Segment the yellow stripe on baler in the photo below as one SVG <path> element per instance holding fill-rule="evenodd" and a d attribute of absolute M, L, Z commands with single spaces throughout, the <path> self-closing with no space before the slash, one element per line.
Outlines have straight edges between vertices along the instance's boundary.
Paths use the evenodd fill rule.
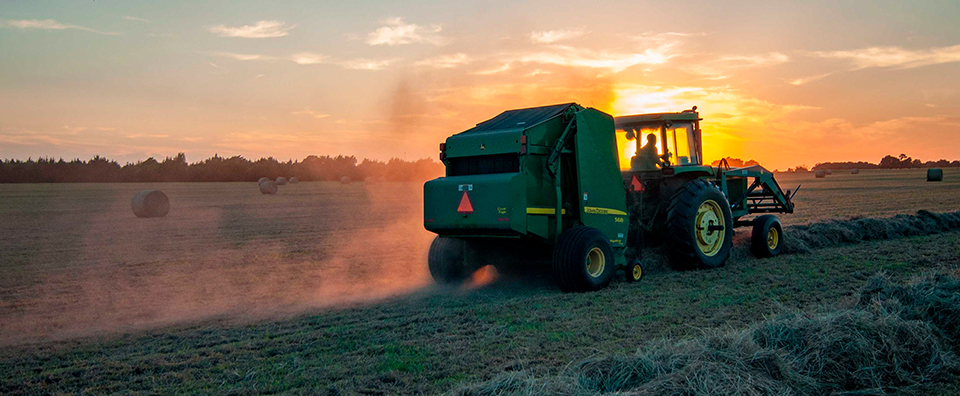
<path fill-rule="evenodd" d="M 618 210 L 606 208 L 592 207 L 585 207 L 583 212 L 590 214 L 602 214 L 615 215 L 626 216 L 627 213 Z M 528 207 L 527 210 L 527 214 L 550 215 L 555 214 L 555 208 L 550 208 Z M 566 215 L 566 211 L 567 210 L 563 209 L 562 213 Z"/>
<path fill-rule="evenodd" d="M 553 215 L 556 213 L 555 208 L 547 208 L 531 207 L 527 207 L 527 214 L 548 215 Z M 566 210 L 562 208 L 562 214 L 566 214 Z"/>

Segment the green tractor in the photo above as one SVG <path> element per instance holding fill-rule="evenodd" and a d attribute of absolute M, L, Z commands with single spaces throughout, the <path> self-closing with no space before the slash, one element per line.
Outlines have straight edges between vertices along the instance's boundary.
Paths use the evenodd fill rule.
<path fill-rule="evenodd" d="M 703 165 L 699 114 L 694 109 L 676 113 L 646 114 L 615 118 L 600 111 L 573 103 L 508 111 L 449 138 L 439 147 L 447 175 L 424 183 L 424 227 L 438 235 L 429 248 L 428 267 L 437 283 L 456 284 L 464 281 L 483 264 L 504 267 L 531 266 L 549 260 L 550 272 L 561 290 L 569 292 L 595 291 L 606 286 L 620 269 L 628 281 L 637 281 L 644 275 L 639 258 L 648 248 L 662 248 L 674 264 L 682 268 L 715 267 L 725 264 L 730 252 L 734 227 L 753 226 L 752 250 L 760 257 L 776 256 L 782 248 L 783 230 L 774 213 L 793 213 L 792 196 L 780 188 L 772 173 L 758 166 L 731 169 L 723 163 L 717 167 Z M 644 137 L 661 142 L 657 149 L 639 144 L 630 170 L 621 172 L 615 131 L 625 131 L 628 139 Z"/>

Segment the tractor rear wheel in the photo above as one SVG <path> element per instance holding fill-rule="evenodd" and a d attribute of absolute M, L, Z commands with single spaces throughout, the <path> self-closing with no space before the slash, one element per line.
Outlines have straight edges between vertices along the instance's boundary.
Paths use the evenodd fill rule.
<path fill-rule="evenodd" d="M 557 240 L 554 251 L 551 265 L 554 279 L 561 290 L 565 292 L 578 292 L 595 291 L 606 287 L 615 273 L 616 260 L 610 242 L 604 233 L 598 229 L 584 226 L 580 226 L 564 231 Z"/>
<path fill-rule="evenodd" d="M 755 256 L 762 258 L 777 256 L 781 253 L 783 245 L 783 231 L 781 223 L 776 216 L 770 215 L 762 215 L 753 220 L 753 227 L 751 241 L 751 249 Z"/>
<path fill-rule="evenodd" d="M 675 193 L 667 210 L 666 228 L 667 232 L 667 244 L 674 263 L 683 268 L 705 267 L 710 268 L 722 266 L 728 258 L 731 250 L 733 233 L 733 222 L 729 203 L 721 191 L 715 185 L 700 179 L 687 182 Z"/>
<path fill-rule="evenodd" d="M 431 244 L 428 254 L 428 267 L 431 275 L 436 282 L 440 284 L 455 285 L 463 283 L 466 279 L 470 277 L 473 271 L 467 266 L 468 242 L 461 239 L 437 236 Z"/>

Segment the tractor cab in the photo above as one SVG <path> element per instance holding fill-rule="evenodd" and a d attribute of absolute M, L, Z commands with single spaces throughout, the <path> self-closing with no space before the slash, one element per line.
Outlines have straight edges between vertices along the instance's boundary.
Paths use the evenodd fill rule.
<path fill-rule="evenodd" d="M 637 140 L 636 155 L 631 163 L 631 171 L 649 171 L 677 167 L 702 166 L 702 156 L 701 133 L 699 124 L 701 120 L 695 106 L 691 109 L 676 113 L 660 113 L 623 116 L 615 118 L 615 126 L 618 131 L 625 131 L 627 140 Z M 651 133 L 656 139 L 656 150 L 659 161 L 644 161 L 642 150 L 648 143 L 648 137 Z"/>

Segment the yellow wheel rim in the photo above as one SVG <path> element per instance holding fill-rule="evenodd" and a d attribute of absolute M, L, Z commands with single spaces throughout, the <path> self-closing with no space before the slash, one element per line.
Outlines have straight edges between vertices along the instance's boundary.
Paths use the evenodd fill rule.
<path fill-rule="evenodd" d="M 725 237 L 725 226 L 723 213 L 719 204 L 713 200 L 706 200 L 699 206 L 695 222 L 695 230 L 697 243 L 698 247 L 703 254 L 707 256 L 714 256 L 721 250 Z M 711 226 L 717 226 L 724 227 L 723 230 L 710 230 Z"/>
<path fill-rule="evenodd" d="M 638 264 L 633 266 L 632 271 L 633 279 L 635 280 L 639 280 L 642 276 L 642 267 Z"/>
<path fill-rule="evenodd" d="M 774 251 L 777 247 L 779 242 L 779 233 L 776 228 L 771 227 L 768 232 L 767 239 L 768 248 Z"/>
<path fill-rule="evenodd" d="M 591 249 L 586 258 L 586 263 L 585 263 L 588 274 L 592 277 L 597 277 L 601 275 L 605 267 L 605 256 L 602 250 L 598 247 L 593 247 L 595 248 Z"/>

